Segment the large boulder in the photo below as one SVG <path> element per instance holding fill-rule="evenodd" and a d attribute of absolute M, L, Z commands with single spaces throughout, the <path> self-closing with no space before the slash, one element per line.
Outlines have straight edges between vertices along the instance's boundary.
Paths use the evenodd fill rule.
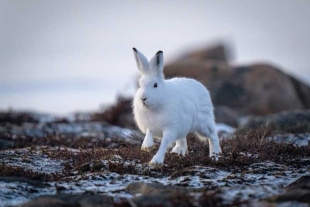
<path fill-rule="evenodd" d="M 235 110 L 241 115 L 262 115 L 276 113 L 282 111 L 309 108 L 308 98 L 307 94 L 310 93 L 310 87 L 287 75 L 277 68 L 267 64 L 255 64 L 247 66 L 237 67 L 233 67 L 224 62 L 212 61 L 203 61 L 187 59 L 177 61 L 166 66 L 164 70 L 166 78 L 170 78 L 178 76 L 184 77 L 188 77 L 196 79 L 206 86 L 209 89 L 214 105 L 221 105 L 229 107 Z"/>
<path fill-rule="evenodd" d="M 248 119 L 245 123 L 238 128 L 237 133 L 245 133 L 250 131 L 267 130 L 272 132 L 272 134 L 276 134 L 280 133 L 281 134 L 290 133 L 297 134 L 306 133 L 310 133 L 310 110 L 298 110 L 294 111 L 288 111 L 270 115 L 260 116 L 253 116 Z"/>
<path fill-rule="evenodd" d="M 310 203 L 310 175 L 306 175 L 302 177 L 300 177 L 300 178 L 289 185 L 287 186 L 285 192 L 279 195 L 274 196 L 268 199 L 270 201 L 276 202 L 279 203 L 293 201 L 295 201 L 303 203 Z"/>
<path fill-rule="evenodd" d="M 195 51 L 188 53 L 187 54 L 182 56 L 181 59 L 185 59 L 198 60 L 207 61 L 212 60 L 216 61 L 227 62 L 230 58 L 229 54 L 226 47 L 224 45 L 220 44 L 216 45 L 215 45 L 206 49 L 195 50 Z"/>
<path fill-rule="evenodd" d="M 151 206 L 169 207 L 176 206 L 194 206 L 195 203 L 198 206 L 223 206 L 223 199 L 218 195 L 214 192 L 209 192 L 202 189 L 188 188 L 182 187 L 168 186 L 158 183 L 147 183 L 140 182 L 136 183 L 130 183 L 125 190 L 136 197 L 127 200 L 128 204 L 135 204 L 134 206 L 148 207 Z"/>
<path fill-rule="evenodd" d="M 300 99 L 306 108 L 310 108 L 310 93 L 309 86 L 306 84 L 300 81 L 294 77 L 290 77 L 291 80 L 297 93 L 298 93 Z"/>

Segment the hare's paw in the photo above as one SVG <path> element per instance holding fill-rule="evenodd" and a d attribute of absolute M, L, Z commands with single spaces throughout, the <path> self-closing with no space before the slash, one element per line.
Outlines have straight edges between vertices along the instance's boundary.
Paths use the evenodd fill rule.
<path fill-rule="evenodd" d="M 155 162 L 157 163 L 150 162 L 149 165 L 154 169 L 161 168 L 163 165 L 163 163 L 159 163 Z"/>
<path fill-rule="evenodd" d="M 221 156 L 222 156 L 221 149 L 222 148 L 218 148 L 214 151 L 215 150 L 211 151 L 211 152 L 209 156 L 211 157 L 209 158 L 215 159 L 213 160 L 218 161 Z"/>
<path fill-rule="evenodd" d="M 213 158 L 217 161 L 221 155 L 222 150 L 221 149 L 219 142 L 219 140 L 218 139 L 214 139 L 212 140 L 211 138 L 210 143 L 210 152 L 209 156 L 212 158 Z"/>
<path fill-rule="evenodd" d="M 142 145 L 141 150 L 148 152 L 149 152 L 155 147 L 153 146 L 147 147 Z"/>
<path fill-rule="evenodd" d="M 141 148 L 141 150 L 147 151 L 147 152 L 151 151 L 154 147 L 153 139 L 147 139 L 147 137 L 146 137 L 143 142 Z"/>
<path fill-rule="evenodd" d="M 149 131 L 148 132 L 145 137 L 141 147 L 141 150 L 147 151 L 148 152 L 152 150 L 154 146 L 154 142 L 153 137 Z"/>
<path fill-rule="evenodd" d="M 163 161 L 164 161 L 163 157 L 155 155 L 152 159 L 149 164 L 154 168 L 159 168 L 163 166 Z"/>
<path fill-rule="evenodd" d="M 187 146 L 176 146 L 178 145 L 174 146 L 174 147 L 171 151 L 170 153 L 177 153 L 178 155 L 182 154 L 184 157 L 185 155 L 188 151 Z"/>
<path fill-rule="evenodd" d="M 215 152 L 211 157 L 210 155 L 211 159 L 215 159 L 213 160 L 218 161 L 221 156 L 221 154 L 217 153 L 219 154 L 215 154 Z"/>

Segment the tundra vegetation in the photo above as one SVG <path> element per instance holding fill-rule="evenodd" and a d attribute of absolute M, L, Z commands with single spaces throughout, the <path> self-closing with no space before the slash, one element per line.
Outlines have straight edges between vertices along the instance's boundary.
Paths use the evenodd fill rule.
<path fill-rule="evenodd" d="M 188 154 L 184 156 L 166 152 L 164 164 L 159 168 L 150 168 L 149 163 L 159 147 L 159 141 L 155 139 L 154 147 L 149 153 L 141 150 L 144 135 L 138 130 L 133 120 L 132 107 L 132 98 L 119 97 L 115 104 L 105 107 L 95 113 L 78 113 L 68 117 L 59 118 L 49 115 L 25 112 L 7 111 L 0 112 L 0 206 L 120 206 L 226 206 L 309 206 L 310 202 L 310 110 L 310 90 L 309 86 L 272 65 L 261 63 L 243 66 L 231 66 L 224 46 L 216 47 L 190 53 L 165 66 L 165 77 L 170 78 L 176 76 L 190 77 L 198 80 L 209 89 L 215 109 L 215 115 L 222 153 L 218 160 L 209 156 L 209 145 L 201 143 L 193 133 L 188 135 Z"/>

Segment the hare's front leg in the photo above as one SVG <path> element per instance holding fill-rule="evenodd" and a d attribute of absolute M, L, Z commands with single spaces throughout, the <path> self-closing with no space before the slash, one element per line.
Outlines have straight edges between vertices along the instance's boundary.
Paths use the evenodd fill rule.
<path fill-rule="evenodd" d="M 161 143 L 159 149 L 155 155 L 152 159 L 150 163 L 151 166 L 156 167 L 161 167 L 163 164 L 165 156 L 166 151 L 168 146 L 170 146 L 173 142 L 177 140 L 177 137 L 175 132 L 171 131 L 164 131 L 163 133 L 163 137 L 161 141 Z"/>
<path fill-rule="evenodd" d="M 188 149 L 186 137 L 183 138 L 179 139 L 176 141 L 176 145 L 173 148 L 170 153 L 176 153 L 180 155 L 181 153 L 184 157 L 185 155 L 188 151 Z"/>
<path fill-rule="evenodd" d="M 153 135 L 150 129 L 147 129 L 146 135 L 142 144 L 141 149 L 142 150 L 146 151 L 148 152 L 152 150 L 154 144 Z"/>

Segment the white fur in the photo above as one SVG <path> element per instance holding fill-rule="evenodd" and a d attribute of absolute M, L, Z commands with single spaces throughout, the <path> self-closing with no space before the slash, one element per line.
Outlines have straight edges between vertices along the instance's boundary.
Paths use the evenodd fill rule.
<path fill-rule="evenodd" d="M 163 74 L 163 54 L 160 50 L 149 62 L 144 55 L 134 48 L 134 53 L 141 76 L 139 83 L 139 88 L 136 93 L 133 104 L 134 118 L 140 130 L 146 134 L 141 149 L 149 151 L 153 146 L 153 137 L 162 138 L 159 149 L 149 164 L 157 166 L 162 165 L 164 161 L 164 157 L 167 149 L 172 143 L 177 142 L 171 152 L 182 154 L 184 157 L 187 150 L 186 134 L 196 132 L 202 140 L 209 140 L 210 150 L 210 156 L 213 156 L 221 152 L 218 136 L 216 131 L 213 111 L 213 107 L 209 93 L 207 89 L 202 84 L 195 80 L 187 78 L 176 78 L 165 80 Z M 153 87 L 156 82 L 157 87 Z M 146 101 L 141 100 L 146 98 Z"/>

